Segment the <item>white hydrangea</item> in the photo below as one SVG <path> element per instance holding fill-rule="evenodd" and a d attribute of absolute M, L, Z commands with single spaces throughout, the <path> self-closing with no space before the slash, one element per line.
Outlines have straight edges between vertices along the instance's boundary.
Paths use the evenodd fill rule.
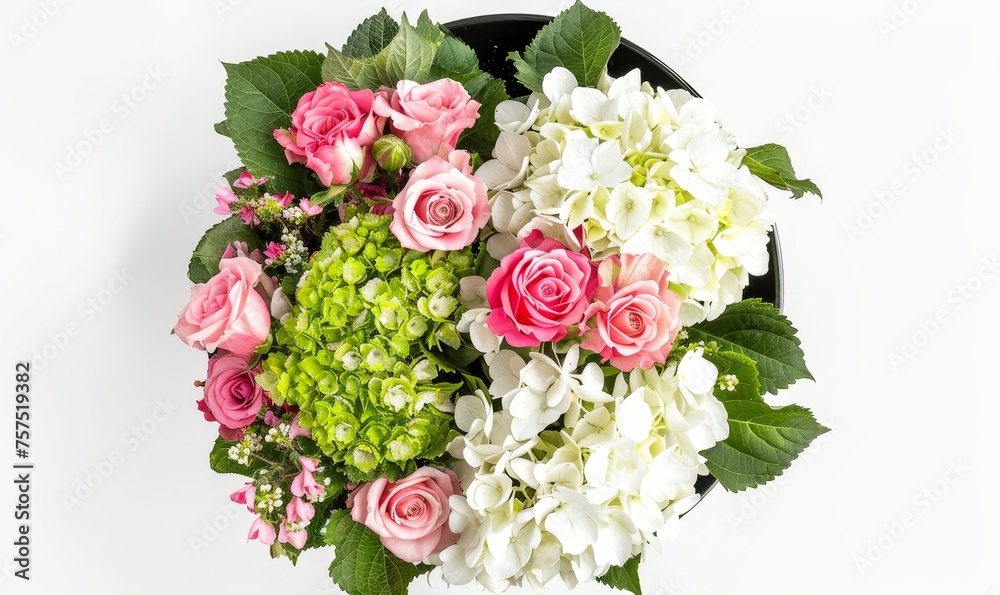
<path fill-rule="evenodd" d="M 490 362 L 490 396 L 481 391 L 457 399 L 454 420 L 465 434 L 450 445 L 449 452 L 469 465 L 468 473 L 460 473 L 464 495 L 451 497 L 450 529 L 461 536 L 459 542 L 440 553 L 444 579 L 451 584 L 477 583 L 490 591 L 501 592 L 514 585 L 539 589 L 558 575 L 569 587 L 596 578 L 673 533 L 675 519 L 697 501 L 694 485 L 699 475 L 708 472 L 699 453 L 729 436 L 725 409 L 713 394 L 719 371 L 696 348 L 665 368 L 621 374 L 613 381 L 613 391 L 604 393 L 603 371 L 593 363 L 580 368 L 578 348 L 557 358 L 535 352 L 527 362 L 513 351 L 501 350 Z M 501 401 L 502 409 L 494 411 L 495 400 Z"/>
<path fill-rule="evenodd" d="M 638 69 L 616 80 L 605 76 L 596 89 L 579 87 L 571 72 L 557 67 L 544 78 L 542 94 L 532 94 L 527 104 L 511 101 L 497 107 L 497 120 L 502 132 L 492 159 L 476 172 L 490 186 L 493 223 L 501 237 L 491 242 L 491 254 L 506 253 L 536 217 L 555 218 L 570 228 L 584 227 L 586 244 L 595 258 L 622 253 L 654 253 L 662 259 L 671 275 L 672 288 L 683 297 L 682 317 L 686 326 L 718 316 L 727 305 L 739 301 L 751 275 L 763 275 L 768 267 L 767 241 L 773 222 L 762 186 L 742 163 L 745 154 L 717 120 L 714 105 L 680 90 L 665 91 L 642 82 Z"/>

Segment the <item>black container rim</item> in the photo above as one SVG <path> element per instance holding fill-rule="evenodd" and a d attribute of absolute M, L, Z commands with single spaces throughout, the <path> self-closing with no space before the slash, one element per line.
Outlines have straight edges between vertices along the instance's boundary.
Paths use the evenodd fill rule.
<path fill-rule="evenodd" d="M 549 23 L 555 18 L 551 16 L 525 13 L 499 13 L 497 14 L 481 15 L 449 22 L 444 24 L 447 29 L 497 22 L 516 22 Z M 676 80 L 682 88 L 696 97 L 702 97 L 687 81 L 678 75 L 674 70 L 653 54 L 625 38 L 621 38 L 621 44 L 650 62 Z"/>

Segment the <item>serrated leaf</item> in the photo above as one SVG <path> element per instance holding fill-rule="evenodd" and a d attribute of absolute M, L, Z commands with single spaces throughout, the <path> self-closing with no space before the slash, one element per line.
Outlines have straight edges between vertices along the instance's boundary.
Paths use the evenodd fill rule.
<path fill-rule="evenodd" d="M 321 69 L 324 56 L 315 52 L 285 52 L 237 64 L 226 64 L 227 78 L 226 91 L 226 130 L 233 141 L 240 159 L 255 176 L 267 176 L 271 178 L 274 191 L 279 193 L 289 191 L 298 196 L 309 196 L 318 186 L 310 170 L 300 165 L 289 165 L 283 149 L 273 137 L 274 130 L 291 125 L 291 115 L 301 97 L 308 92 L 315 90 L 322 82 Z"/>
<path fill-rule="evenodd" d="M 416 29 L 418 35 L 437 46 L 446 36 L 445 32 L 431 19 L 427 10 L 423 10 L 419 16 Z M 403 16 L 405 20 L 405 12 Z"/>
<path fill-rule="evenodd" d="M 206 232 L 199 242 L 189 263 L 188 276 L 193 283 L 204 283 L 219 272 L 219 262 L 223 253 L 228 245 L 234 242 L 245 242 L 251 251 L 265 248 L 264 243 L 254 231 L 245 225 L 239 217 L 233 216 L 215 225 Z"/>
<path fill-rule="evenodd" d="M 751 299 L 732 304 L 715 320 L 703 322 L 687 328 L 690 342 L 715 342 L 722 351 L 733 351 L 747 356 L 757 364 L 762 390 L 774 394 L 792 384 L 799 379 L 813 379 L 804 361 L 804 357 L 795 329 L 784 315 L 774 306 L 759 299 Z"/>
<path fill-rule="evenodd" d="M 724 390 L 718 386 L 714 392 L 717 398 L 724 403 L 731 400 L 744 400 L 764 402 L 761 396 L 760 383 L 758 368 L 754 360 L 747 356 L 731 351 L 722 351 L 714 353 L 705 353 L 704 357 L 715 365 L 719 372 L 720 385 L 726 375 L 735 375 L 739 382 L 730 390 Z"/>
<path fill-rule="evenodd" d="M 756 363 L 747 356 L 732 352 L 705 354 L 707 359 L 717 366 L 721 380 L 729 374 L 739 379 L 733 390 L 728 390 L 723 382 L 716 386 L 715 394 L 727 410 L 730 434 L 727 439 L 701 453 L 711 474 L 728 490 L 736 492 L 766 483 L 782 473 L 815 438 L 829 430 L 818 423 L 808 409 L 795 405 L 774 409 L 764 401 L 760 394 Z"/>
<path fill-rule="evenodd" d="M 220 436 L 216 440 L 209 457 L 210 465 L 211 469 L 221 474 L 235 474 L 251 478 L 259 471 L 267 467 L 267 463 L 257 458 L 250 458 L 247 465 L 243 465 L 229 458 L 228 454 L 229 450 L 236 442 L 226 440 Z"/>
<path fill-rule="evenodd" d="M 466 89 L 475 100 L 482 104 L 479 110 L 480 116 L 473 127 L 463 133 L 459 140 L 458 147 L 477 154 L 484 159 L 490 158 L 499 137 L 500 131 L 495 122 L 495 113 L 498 105 L 509 98 L 503 81 L 484 73 L 465 83 Z"/>
<path fill-rule="evenodd" d="M 393 88 L 399 80 L 412 80 L 421 83 L 427 82 L 437 49 L 443 35 L 438 28 L 432 26 L 439 36 L 432 38 L 423 37 L 428 31 L 419 31 L 410 26 L 404 14 L 399 32 L 390 44 L 375 58 L 375 64 L 382 83 Z M 424 21 L 425 12 L 420 21 Z"/>
<path fill-rule="evenodd" d="M 350 36 L 341 51 L 344 55 L 353 58 L 364 58 L 376 55 L 387 46 L 399 31 L 399 25 L 388 13 L 384 7 L 379 13 L 365 20 Z"/>
<path fill-rule="evenodd" d="M 385 549 L 377 535 L 365 526 L 352 520 L 349 511 L 336 511 L 327 526 L 326 543 L 336 547 L 335 556 L 330 568 L 330 576 L 344 591 L 353 595 L 406 595 L 413 579 L 430 571 L 433 567 L 424 564 L 416 565 L 401 560 Z"/>
<path fill-rule="evenodd" d="M 597 581 L 613 588 L 633 593 L 635 595 L 641 595 L 641 588 L 638 570 L 641 554 L 631 558 L 621 567 L 612 566 L 605 575 L 597 578 Z"/>
<path fill-rule="evenodd" d="M 444 35 L 436 25 L 418 24 L 420 30 L 410 25 L 404 14 L 395 37 L 380 52 L 372 56 L 361 58 L 352 57 L 329 46 L 329 53 L 321 68 L 321 75 L 324 80 L 341 82 L 353 90 L 366 89 L 377 90 L 383 86 L 394 87 L 401 80 L 413 80 L 421 83 L 428 82 L 435 55 Z"/>
<path fill-rule="evenodd" d="M 283 292 L 293 305 L 296 303 L 296 297 L 297 285 L 303 273 L 298 273 L 282 278 L 280 284 Z"/>
<path fill-rule="evenodd" d="M 321 74 L 324 81 L 334 81 L 342 83 L 350 89 L 357 90 L 371 88 L 377 88 L 378 82 L 378 76 L 374 66 L 365 62 L 345 55 L 332 47 L 328 46 L 329 53 L 321 69 Z"/>
<path fill-rule="evenodd" d="M 560 66 L 572 71 L 581 86 L 596 87 L 608 62 L 621 41 L 621 31 L 617 24 L 605 13 L 595 11 L 578 2 L 559 15 L 541 30 L 522 55 L 516 52 L 510 54 L 509 59 L 513 60 L 517 71 L 516 78 L 530 90 L 541 92 L 543 77 L 553 69 Z"/>
<path fill-rule="evenodd" d="M 228 122 L 224 120 L 224 121 L 219 122 L 214 125 L 214 130 L 219 134 L 226 137 L 230 137 L 231 134 L 228 128 Z"/>
<path fill-rule="evenodd" d="M 794 198 L 801 198 L 807 192 L 822 198 L 821 190 L 809 179 L 801 180 L 797 178 L 789 156 L 786 149 L 782 146 L 775 144 L 767 144 L 757 147 L 749 148 L 743 162 L 753 174 L 774 187 L 792 192 Z"/>
<path fill-rule="evenodd" d="M 463 83 L 471 74 L 479 72 L 479 60 L 473 49 L 456 37 L 444 37 L 435 55 L 432 68 L 429 74 L 431 79 L 449 78 Z"/>

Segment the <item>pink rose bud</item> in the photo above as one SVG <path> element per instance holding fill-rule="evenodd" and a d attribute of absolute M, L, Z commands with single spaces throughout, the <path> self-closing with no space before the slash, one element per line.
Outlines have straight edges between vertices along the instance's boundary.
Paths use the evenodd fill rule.
<path fill-rule="evenodd" d="M 373 154 L 375 159 L 384 170 L 391 172 L 398 172 L 409 164 L 412 156 L 412 151 L 405 141 L 394 135 L 385 135 L 377 140 L 374 145 Z"/>
<path fill-rule="evenodd" d="M 450 531 L 448 522 L 451 511 L 449 501 L 450 496 L 461 493 L 457 476 L 450 470 L 440 471 L 430 467 L 423 467 L 408 477 L 393 483 L 384 478 L 362 485 L 354 492 L 348 503 L 353 520 L 366 526 L 380 536 L 381 543 L 391 552 L 402 560 L 413 563 L 421 562 L 457 542 L 458 536 Z"/>
<path fill-rule="evenodd" d="M 374 110 L 377 115 L 392 119 L 390 126 L 393 133 L 403 139 L 412 151 L 412 158 L 415 163 L 422 163 L 436 156 L 445 159 L 454 151 L 461 133 L 475 125 L 481 104 L 473 100 L 462 84 L 450 79 L 443 79 L 422 85 L 413 81 L 403 80 L 398 83 L 394 93 L 389 98 L 382 96 L 376 98 Z"/>
<path fill-rule="evenodd" d="M 412 173 L 407 183 L 393 201 L 393 219 L 390 229 L 405 248 L 425 252 L 433 250 L 458 250 L 471 245 L 489 220 L 490 212 L 486 184 L 471 174 L 470 155 L 464 151 L 453 151 L 449 157 L 449 161 L 435 157 L 418 166 Z"/>

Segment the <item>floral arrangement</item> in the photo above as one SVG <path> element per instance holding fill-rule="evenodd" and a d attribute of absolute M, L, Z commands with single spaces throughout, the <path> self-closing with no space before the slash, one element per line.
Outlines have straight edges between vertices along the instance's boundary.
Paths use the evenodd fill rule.
<path fill-rule="evenodd" d="M 199 409 L 220 431 L 209 460 L 214 470 L 246 477 L 231 499 L 251 512 L 249 537 L 294 562 L 303 551 L 333 545 L 331 576 L 349 594 L 405 593 L 411 580 L 439 566 L 447 584 L 476 583 L 496 593 L 518 584 L 540 588 L 556 577 L 571 586 L 594 579 L 638 594 L 638 564 L 645 549 L 675 535 L 678 520 L 700 497 L 695 483 L 707 474 L 733 492 L 763 484 L 781 473 L 825 428 L 800 406 L 772 407 L 763 397 L 809 376 L 794 328 L 772 304 L 741 298 L 751 276 L 767 273 L 772 219 L 765 189 L 820 194 L 810 181 L 797 178 L 783 147 L 741 148 L 719 122 L 712 104 L 685 91 L 653 88 L 637 70 L 614 78 L 606 67 L 621 38 L 613 20 L 578 3 L 546 26 L 523 52 L 510 55 L 529 97 L 511 101 L 506 82 L 484 72 L 471 48 L 423 13 L 415 25 L 382 12 L 363 22 L 339 51 L 282 53 L 227 66 L 226 118 L 216 129 L 232 139 L 243 164 L 218 191 L 216 212 L 225 217 L 197 244 L 188 272 L 194 288 L 173 329 L 178 338 L 210 356 Z"/>

